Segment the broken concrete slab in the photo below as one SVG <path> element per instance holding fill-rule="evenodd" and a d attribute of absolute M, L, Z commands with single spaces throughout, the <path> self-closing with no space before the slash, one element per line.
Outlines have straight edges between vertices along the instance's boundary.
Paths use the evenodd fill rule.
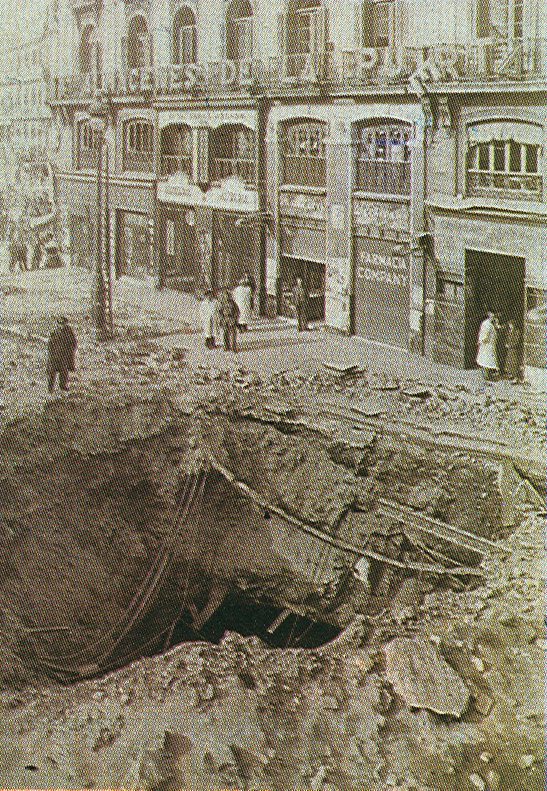
<path fill-rule="evenodd" d="M 460 718 L 469 704 L 470 693 L 461 678 L 430 643 L 422 639 L 396 638 L 385 647 L 386 674 L 396 693 L 402 697 L 407 705 L 412 708 L 427 709 L 435 713 Z"/>

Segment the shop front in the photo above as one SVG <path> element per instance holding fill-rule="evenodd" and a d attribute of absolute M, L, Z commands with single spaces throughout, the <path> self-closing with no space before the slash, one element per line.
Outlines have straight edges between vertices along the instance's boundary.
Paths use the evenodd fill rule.
<path fill-rule="evenodd" d="M 468 213 L 443 211 L 433 208 L 435 268 L 428 276 L 435 279 L 432 355 L 437 362 L 448 362 L 462 368 L 473 369 L 476 365 L 476 347 L 479 327 L 487 312 L 492 311 L 497 315 L 504 331 L 512 324 L 513 356 L 527 379 L 544 385 L 547 381 L 546 369 L 545 314 L 547 295 L 544 269 L 541 226 L 546 220 L 539 215 L 526 221 L 508 214 L 502 219 Z M 503 344 L 500 344 L 498 363 L 503 374 Z"/>
<path fill-rule="evenodd" d="M 159 259 L 160 285 L 192 293 L 200 293 L 208 289 L 215 291 L 236 286 L 244 275 L 248 275 L 256 293 L 256 309 L 259 309 L 259 291 L 263 279 L 260 251 L 260 225 L 255 220 L 258 204 L 257 192 L 248 188 L 239 179 L 229 179 L 205 192 L 187 181 L 178 179 L 162 182 L 158 186 Z"/>
<path fill-rule="evenodd" d="M 151 218 L 145 213 L 132 212 L 123 210 L 117 210 L 117 251 L 116 272 L 118 277 L 127 276 L 143 279 L 153 275 L 152 238 L 152 229 Z"/>
<path fill-rule="evenodd" d="M 353 325 L 354 333 L 371 341 L 408 350 L 410 337 L 410 320 L 412 273 L 411 250 L 409 239 L 410 216 L 408 202 L 376 202 L 364 200 L 354 201 L 353 254 L 354 267 L 353 302 Z"/>
<path fill-rule="evenodd" d="M 216 290 L 235 287 L 245 275 L 249 277 L 255 292 L 259 284 L 261 277 L 259 239 L 259 230 L 256 224 L 246 222 L 245 215 L 219 210 L 213 210 L 212 214 L 213 222 L 212 228 L 213 256 L 213 282 Z"/>
<path fill-rule="evenodd" d="M 95 267 L 97 200 L 97 187 L 96 180 L 92 177 L 78 177 L 74 178 L 62 175 L 59 180 L 59 213 L 66 224 L 62 231 L 68 236 L 68 249 L 71 265 L 91 270 Z"/>
<path fill-rule="evenodd" d="M 296 315 L 296 310 L 293 300 L 293 290 L 297 279 L 301 279 L 307 302 L 307 317 L 309 321 L 325 321 L 326 285 L 326 257 L 327 253 L 326 234 L 325 200 L 324 196 L 295 192 L 282 192 L 279 197 L 280 213 L 280 261 L 278 283 L 278 314 L 293 319 Z"/>

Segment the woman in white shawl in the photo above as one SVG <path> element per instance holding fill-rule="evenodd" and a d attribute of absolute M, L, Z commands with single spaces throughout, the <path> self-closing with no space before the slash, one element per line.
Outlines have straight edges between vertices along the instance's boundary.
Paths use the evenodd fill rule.
<path fill-rule="evenodd" d="M 217 317 L 217 301 L 211 291 L 207 291 L 204 296 L 200 304 L 200 321 L 205 340 L 205 345 L 207 349 L 215 348 L 215 337 L 218 331 L 217 326 L 218 322 Z"/>
<path fill-rule="evenodd" d="M 233 291 L 233 298 L 239 309 L 240 318 L 238 326 L 241 331 L 246 331 L 252 319 L 252 289 L 249 277 L 245 275 Z"/>
<path fill-rule="evenodd" d="M 496 348 L 497 344 L 497 332 L 499 326 L 495 316 L 492 312 L 488 312 L 487 316 L 483 321 L 480 326 L 478 338 L 478 345 L 476 361 L 479 367 L 483 368 L 485 380 L 491 380 L 499 368 Z"/>

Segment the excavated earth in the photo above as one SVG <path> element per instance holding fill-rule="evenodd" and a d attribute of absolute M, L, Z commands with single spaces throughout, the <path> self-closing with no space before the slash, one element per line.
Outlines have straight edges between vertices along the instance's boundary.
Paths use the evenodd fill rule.
<path fill-rule="evenodd" d="M 168 391 L 139 397 L 117 393 L 97 399 L 77 393 L 6 425 L 0 437 L 0 783 L 5 787 L 196 789 L 398 789 L 522 791 L 543 788 L 543 666 L 546 641 L 543 614 L 543 520 L 537 505 L 511 502 L 510 519 L 498 460 L 448 447 L 440 448 L 411 438 L 301 417 L 290 404 L 270 403 L 260 394 L 241 396 L 223 393 L 200 404 Z M 407 532 L 404 518 L 387 517 L 381 506 L 384 500 L 490 541 L 487 555 Z"/>

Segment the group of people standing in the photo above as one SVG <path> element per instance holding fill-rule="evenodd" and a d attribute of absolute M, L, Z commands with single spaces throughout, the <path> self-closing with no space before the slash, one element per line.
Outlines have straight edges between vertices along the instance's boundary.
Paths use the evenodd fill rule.
<path fill-rule="evenodd" d="M 515 382 L 522 381 L 522 372 L 520 348 L 521 335 L 514 322 L 510 320 L 502 324 L 496 314 L 492 312 L 488 312 L 486 317 L 481 324 L 479 330 L 476 363 L 482 369 L 486 381 L 492 381 L 501 376 Z"/>
<path fill-rule="evenodd" d="M 223 289 L 218 299 L 212 290 L 206 292 L 200 306 L 200 315 L 202 330 L 204 335 L 206 348 L 211 349 L 217 347 L 217 340 L 222 335 L 223 346 L 226 351 L 237 353 L 238 332 L 246 332 L 252 320 L 255 294 L 255 285 L 249 275 L 245 274 L 233 290 Z"/>

